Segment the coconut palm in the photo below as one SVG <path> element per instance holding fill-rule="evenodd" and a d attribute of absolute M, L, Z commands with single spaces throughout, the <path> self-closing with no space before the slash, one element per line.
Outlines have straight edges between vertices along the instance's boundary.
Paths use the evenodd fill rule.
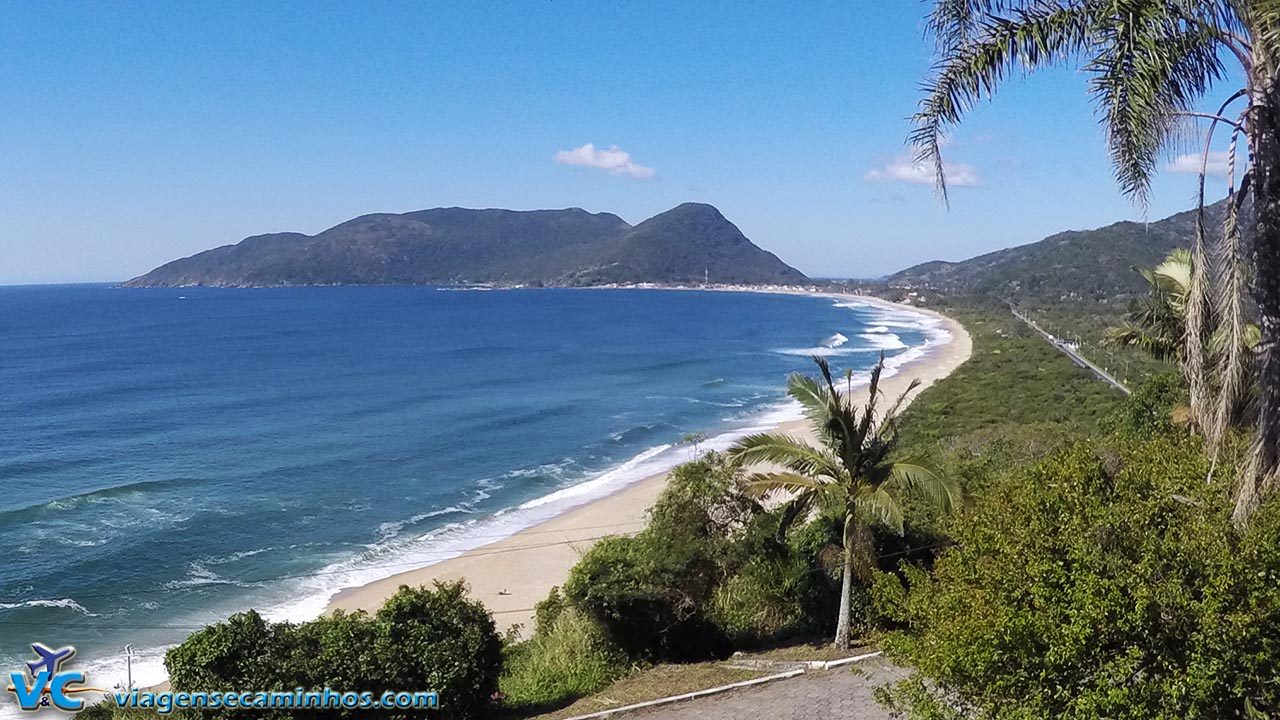
<path fill-rule="evenodd" d="M 843 515 L 841 555 L 843 562 L 841 599 L 834 646 L 847 649 L 849 643 L 852 582 L 855 574 L 868 578 L 875 559 L 870 527 L 876 522 L 900 534 L 903 530 L 903 511 L 897 494 L 914 491 L 947 512 L 959 501 L 956 486 L 921 465 L 890 459 L 897 443 L 896 415 L 910 392 L 919 386 L 915 381 L 884 414 L 876 414 L 880 379 L 884 369 L 884 354 L 870 375 L 869 396 L 861 411 L 853 404 L 851 371 L 845 372 L 846 392 L 842 394 L 835 387 L 827 360 L 819 356 L 814 358 L 821 372 L 821 381 L 796 372 L 788 380 L 788 394 L 801 403 L 818 444 L 778 433 L 752 435 L 742 439 L 728 452 L 746 463 L 768 466 L 745 477 L 747 491 L 758 497 L 780 494 L 788 497 L 787 521 L 806 518 L 818 507 Z"/>
<path fill-rule="evenodd" d="M 991 97 L 1006 78 L 1062 63 L 1078 63 L 1090 78 L 1089 87 L 1107 131 L 1107 144 L 1121 189 L 1144 205 L 1160 158 L 1185 137 L 1192 123 L 1208 123 L 1201 158 L 1200 209 L 1187 309 L 1186 358 L 1190 370 L 1192 409 L 1202 427 L 1226 416 L 1224 409 L 1236 405 L 1248 384 L 1239 335 L 1244 332 L 1245 261 L 1240 242 L 1241 202 L 1252 199 L 1252 216 L 1244 220 L 1254 235 L 1253 290 L 1262 326 L 1257 453 L 1238 490 L 1235 518 L 1243 523 L 1280 474 L 1280 252 L 1280 0 L 936 0 L 927 24 L 939 57 L 925 91 L 912 136 L 920 161 L 932 163 L 944 201 L 946 177 L 940 151 L 946 131 L 979 101 Z M 1211 254 L 1205 248 L 1204 171 L 1216 130 L 1230 130 L 1228 200 L 1219 252 Z M 1205 321 L 1210 308 L 1233 338 L 1225 342 L 1219 368 L 1211 368 L 1205 350 L 1214 329 Z M 1226 102 L 1208 113 L 1198 106 L 1217 83 L 1225 83 Z M 1237 141 L 1246 140 L 1239 186 L 1235 184 Z"/>

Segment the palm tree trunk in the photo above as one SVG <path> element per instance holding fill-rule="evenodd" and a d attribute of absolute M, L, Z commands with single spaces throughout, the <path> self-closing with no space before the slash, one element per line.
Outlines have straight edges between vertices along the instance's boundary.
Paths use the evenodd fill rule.
<path fill-rule="evenodd" d="M 846 541 L 844 551 L 844 562 L 842 576 L 842 585 L 840 606 L 834 643 L 834 647 L 838 649 L 848 649 L 850 642 L 850 626 L 852 583 L 854 571 L 854 565 L 853 550 Z"/>
<path fill-rule="evenodd" d="M 1250 115 L 1254 140 L 1253 183 L 1255 220 L 1254 293 L 1258 308 L 1261 331 L 1259 426 L 1253 472 L 1242 472 L 1233 519 L 1242 525 L 1259 503 L 1263 492 L 1275 477 L 1280 466 L 1280 354 L 1276 351 L 1280 338 L 1280 118 L 1276 115 L 1280 106 L 1280 79 L 1271 78 L 1263 95 L 1265 99 Z"/>

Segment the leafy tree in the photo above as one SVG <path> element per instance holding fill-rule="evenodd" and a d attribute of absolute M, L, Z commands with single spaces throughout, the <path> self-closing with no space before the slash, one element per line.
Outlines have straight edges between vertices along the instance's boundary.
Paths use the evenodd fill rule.
<path fill-rule="evenodd" d="M 1280 478 L 1280 2 L 1267 0 L 936 0 L 927 25 L 936 41 L 938 59 L 919 110 L 912 138 L 921 160 L 934 163 L 937 184 L 946 199 L 946 176 L 941 154 L 945 132 L 980 100 L 990 97 L 1009 76 L 1077 60 L 1091 77 L 1089 86 L 1106 128 L 1110 153 L 1122 191 L 1145 204 L 1160 155 L 1171 149 L 1193 120 L 1209 121 L 1203 152 L 1197 234 L 1187 301 L 1187 357 L 1192 412 L 1199 426 L 1214 428 L 1210 435 L 1216 442 L 1227 417 L 1247 388 L 1240 338 L 1245 328 L 1244 296 L 1248 282 L 1240 232 L 1242 201 L 1251 198 L 1253 213 L 1243 220 L 1254 237 L 1253 290 L 1262 325 L 1258 450 L 1250 472 L 1242 473 L 1234 517 L 1241 524 L 1258 505 L 1260 494 Z M 1205 250 L 1204 176 L 1213 136 L 1219 128 L 1231 129 L 1229 195 L 1218 253 Z M 1215 113 L 1196 109 L 1210 88 L 1229 76 L 1242 84 Z M 1204 349 L 1217 321 L 1229 335 L 1220 367 L 1210 369 Z M 1236 144 L 1242 136 L 1248 146 L 1238 189 L 1235 185 Z M 1230 108 L 1243 103 L 1242 113 Z"/>
<path fill-rule="evenodd" d="M 571 602 L 605 627 L 610 637 L 629 657 L 650 660 L 688 660 L 727 655 L 731 648 L 728 638 L 706 618 L 703 612 L 714 589 L 719 572 L 711 556 L 699 545 L 667 541 L 656 535 L 644 533 L 639 536 L 605 538 L 592 547 L 572 569 L 564 587 L 564 592 Z"/>
<path fill-rule="evenodd" d="M 1266 502 L 1243 533 L 1235 532 L 1228 521 L 1233 480 L 1226 472 L 1205 483 L 1208 461 L 1198 438 L 1170 433 L 1153 438 L 1081 442 L 999 483 L 953 523 L 955 544 L 941 554 L 931 576 L 913 567 L 904 568 L 906 587 L 889 574 L 876 586 L 878 605 L 909 625 L 910 631 L 889 636 L 886 648 L 918 669 L 916 675 L 889 694 L 897 708 L 915 718 L 1039 719 L 1048 718 L 1168 719 L 1246 717 L 1246 706 L 1274 718 L 1280 707 L 1280 583 L 1280 503 Z"/>
<path fill-rule="evenodd" d="M 284 685 L 262 684 L 262 679 L 278 680 L 279 659 L 286 654 L 286 645 L 281 638 L 283 626 L 270 624 L 255 611 L 251 610 L 233 616 L 226 621 L 209 626 L 192 634 L 181 644 L 166 653 L 165 664 L 172 687 L 176 690 L 199 691 L 229 691 L 247 689 L 283 689 Z M 237 684 L 247 678 L 255 678 L 253 685 L 239 688 Z"/>
<path fill-rule="evenodd" d="M 449 717 L 466 718 L 483 716 L 493 694 L 497 691 L 503 651 L 491 615 L 481 602 L 468 598 L 463 582 L 443 583 L 437 581 L 434 588 L 402 586 L 374 615 L 373 621 L 377 631 L 377 651 L 384 665 L 382 670 L 387 689 L 425 688 L 439 693 L 443 713 Z"/>
<path fill-rule="evenodd" d="M 789 495 L 786 515 L 791 520 L 807 518 L 818 506 L 838 513 L 844 524 L 840 550 L 843 563 L 841 599 L 834 644 L 847 649 L 850 638 L 850 617 L 854 574 L 869 580 L 875 561 L 871 523 L 879 523 L 901 534 L 903 529 L 903 512 L 896 493 L 907 491 L 919 493 L 946 509 L 958 503 L 958 491 L 953 484 L 920 465 L 889 459 L 897 443 L 896 414 L 907 396 L 919 385 L 914 381 L 892 407 L 878 416 L 879 383 L 884 367 L 883 355 L 870 376 L 868 401 L 860 411 L 854 404 L 850 371 L 844 375 L 849 388 L 842 394 L 836 389 L 827 360 L 815 356 L 823 381 L 797 373 L 789 379 L 789 394 L 803 405 L 818 445 L 776 432 L 745 437 L 730 450 L 730 456 L 752 464 L 778 467 L 753 474 L 746 480 L 749 491 L 762 496 L 778 493 Z"/>
<path fill-rule="evenodd" d="M 440 697 L 439 717 L 464 719 L 482 716 L 496 690 L 502 660 L 500 643 L 491 616 L 481 603 L 468 598 L 462 583 L 438 584 L 433 588 L 402 586 L 375 615 L 340 612 L 298 625 L 269 623 L 252 610 L 194 633 L 166 655 L 165 662 L 174 691 L 282 691 L 332 689 L 339 692 L 371 692 L 376 697 L 387 691 L 436 691 Z M 337 708 L 307 710 L 307 717 L 364 717 L 369 710 Z M 421 711 L 380 710 L 378 715 L 391 719 L 421 715 Z M 265 717 L 289 717 L 290 711 L 254 712 Z M 218 711 L 192 710 L 192 715 L 219 716 Z"/>

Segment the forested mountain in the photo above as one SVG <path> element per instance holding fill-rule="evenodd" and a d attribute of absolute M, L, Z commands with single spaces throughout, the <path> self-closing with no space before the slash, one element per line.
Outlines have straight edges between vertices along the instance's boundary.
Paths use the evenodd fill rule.
<path fill-rule="evenodd" d="M 806 276 L 755 245 L 711 205 L 686 203 L 633 227 L 615 215 L 577 209 L 522 211 L 487 209 L 440 208 L 400 214 L 375 214 L 358 217 L 312 236 L 296 233 L 279 233 L 256 236 L 168 263 L 123 284 L 130 287 L 199 285 L 233 287 L 325 285 L 498 283 L 509 284 L 590 285 L 613 283 L 663 283 L 702 282 L 704 274 L 717 283 L 793 283 L 806 281 Z"/>
<path fill-rule="evenodd" d="M 1053 301 L 1073 299 L 1086 300 L 1115 300 L 1146 292 L 1145 282 L 1133 268 L 1155 266 L 1176 247 L 1190 248 L 1194 241 L 1195 211 L 1187 211 L 1152 223 L 1120 222 L 1093 230 L 1061 232 L 1035 243 L 997 251 L 959 262 L 934 261 L 911 267 L 887 278 L 892 286 L 932 289 L 946 293 L 970 293 L 991 294 L 1010 299 Z M 1222 219 L 1223 202 L 1206 208 L 1207 225 L 1212 238 Z"/>

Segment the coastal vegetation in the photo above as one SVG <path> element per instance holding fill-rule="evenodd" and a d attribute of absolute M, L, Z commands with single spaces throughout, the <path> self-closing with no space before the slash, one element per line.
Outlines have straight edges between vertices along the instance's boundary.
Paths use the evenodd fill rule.
<path fill-rule="evenodd" d="M 748 490 L 751 471 L 739 457 L 708 452 L 675 470 L 639 535 L 602 540 L 582 557 L 563 587 L 538 605 L 534 626 L 503 641 L 498 670 L 486 659 L 482 672 L 471 667 L 468 676 L 487 678 L 474 684 L 477 703 L 483 690 L 499 690 L 497 708 L 516 716 L 555 710 L 608 687 L 641 686 L 656 671 L 670 687 L 697 689 L 695 678 L 742 679 L 714 662 L 733 653 L 834 635 L 839 618 L 845 516 L 840 508 L 817 507 L 813 515 L 800 516 L 791 503 L 766 504 Z M 985 492 L 1002 475 L 1051 454 L 1074 439 L 1097 435 L 1123 415 L 1121 397 L 1069 362 L 1040 339 L 1031 336 L 1000 306 L 977 299 L 955 301 L 945 309 L 967 324 L 975 347 L 971 361 L 927 390 L 901 415 L 893 459 L 919 458 L 974 497 L 965 507 L 987 503 Z M 898 610 L 909 583 L 930 568 L 956 537 L 950 528 L 972 511 L 946 514 L 910 495 L 902 496 L 903 535 L 881 524 L 872 525 L 874 569 L 852 580 L 848 614 L 851 636 L 874 637 L 885 628 L 910 632 L 915 621 Z M 240 638 L 250 658 L 271 636 L 294 637 L 300 632 L 239 618 L 235 627 L 257 627 L 257 633 L 233 634 L 229 622 L 198 634 L 174 652 L 174 659 L 199 667 L 215 655 L 207 655 L 214 639 Z M 377 619 L 355 615 L 319 619 L 305 637 L 334 637 L 332 652 L 304 652 L 305 666 L 328 678 L 341 678 L 359 656 L 338 652 L 345 627 L 366 627 Z M 455 585 L 448 594 L 460 607 L 476 607 Z M 1137 418 L 1164 418 L 1164 412 L 1144 406 Z M 474 618 L 479 627 L 492 620 L 483 612 Z M 677 681 L 682 667 L 692 675 Z M 238 667 L 233 661 L 212 667 Z M 457 663 L 475 663 L 471 655 Z"/>
<path fill-rule="evenodd" d="M 897 412 L 919 384 L 912 381 L 890 408 L 879 410 L 880 381 L 884 368 L 884 355 L 870 373 L 865 406 L 858 410 L 852 390 L 852 370 L 845 371 L 846 392 L 836 389 L 828 362 L 822 357 L 814 358 L 821 374 L 821 381 L 798 373 L 789 379 L 789 395 L 803 406 L 817 444 L 776 432 L 745 437 L 729 453 L 745 463 L 781 469 L 751 473 L 742 484 L 746 492 L 761 497 L 777 495 L 784 497 L 783 523 L 807 520 L 818 508 L 840 519 L 841 598 L 837 616 L 834 646 L 848 648 L 854 575 L 869 582 L 874 566 L 874 540 L 871 529 L 876 523 L 902 536 L 905 518 L 899 496 L 910 492 L 924 497 L 945 513 L 960 503 L 958 487 L 925 466 L 893 457 L 898 443 Z"/>
<path fill-rule="evenodd" d="M 1176 366 L 1135 388 L 1128 399 L 1074 367 L 1039 337 L 1022 337 L 1006 309 L 981 298 L 950 298 L 945 311 L 963 319 L 975 342 L 972 360 L 922 394 L 903 415 L 903 446 L 961 482 L 970 500 L 960 512 L 929 525 L 946 543 L 928 556 L 913 554 L 893 572 L 878 575 L 871 595 L 881 626 L 893 629 L 882 645 L 914 675 L 881 694 L 892 709 L 910 718 L 1271 717 L 1277 709 L 1272 679 L 1278 672 L 1280 617 L 1275 566 L 1280 539 L 1275 502 L 1265 502 L 1242 534 L 1230 522 L 1235 471 L 1248 449 L 1248 437 L 1234 433 L 1225 443 L 1216 474 L 1204 440 L 1190 432 L 1177 411 L 1188 402 L 1187 384 Z"/>
<path fill-rule="evenodd" d="M 165 664 L 172 690 L 189 692 L 318 690 L 327 687 L 343 692 L 371 692 L 373 696 L 410 689 L 431 689 L 442 698 L 438 717 L 464 719 L 483 717 L 497 688 L 503 649 L 491 615 L 482 604 L 467 597 L 461 582 L 426 588 L 403 587 L 374 614 L 337 612 L 302 624 L 270 623 L 251 610 L 196 632 L 166 654 Z M 344 708 L 306 709 L 307 718 L 351 718 L 368 716 L 370 709 Z M 293 718 L 305 715 L 291 709 L 250 711 L 257 718 Z M 222 717 L 229 713 L 224 709 L 188 709 L 184 713 L 191 718 Z M 420 717 L 422 710 L 377 710 L 379 717 L 396 718 Z M 84 713 L 89 718 L 111 714 L 106 702 Z"/>
<path fill-rule="evenodd" d="M 809 548 L 832 540 L 830 527 L 815 528 L 812 536 L 786 533 L 785 509 L 766 509 L 742 489 L 742 464 L 719 453 L 707 453 L 699 460 L 677 467 L 651 512 L 645 529 L 635 536 L 609 538 L 592 547 L 572 570 L 563 588 L 564 603 L 598 624 L 628 657 L 638 661 L 684 661 L 726 656 L 735 650 L 827 629 L 821 610 L 829 609 L 833 617 L 839 591 L 820 559 Z"/>
<path fill-rule="evenodd" d="M 1274 676 L 1280 597 L 1271 589 L 1280 561 L 1280 520 L 1269 502 L 1242 536 L 1228 522 L 1233 472 L 1224 470 L 1205 483 L 1209 461 L 1203 441 L 1172 420 L 1188 394 L 1180 373 L 1169 372 L 1137 388 L 1128 399 L 1074 365 L 988 298 L 950 298 L 944 311 L 963 320 L 974 342 L 972 359 L 922 393 L 899 417 L 894 459 L 916 459 L 959 486 L 968 499 L 951 514 L 906 495 L 902 500 L 903 536 L 881 525 L 872 532 L 874 568 L 852 580 L 850 635 L 876 639 L 914 674 L 883 693 L 884 701 L 909 717 L 1211 717 L 1215 711 L 1272 710 L 1277 700 L 1263 679 Z M 834 634 L 839 617 L 844 519 L 838 507 L 801 516 L 790 503 L 764 503 L 749 490 L 752 470 L 740 456 L 711 452 L 677 468 L 640 534 L 602 541 L 584 555 L 563 586 L 540 604 L 528 636 L 511 635 L 483 675 L 499 693 L 484 706 L 518 718 L 565 708 L 604 689 L 647 700 L 666 687 L 688 689 L 742 678 L 716 662 L 730 654 Z M 342 653 L 306 652 L 304 667 L 352 667 Z M 191 658 L 230 628 L 189 640 L 175 655 Z M 336 615 L 318 636 L 344 636 L 338 625 L 377 622 Z M 1248 443 L 1236 437 L 1224 451 L 1229 461 L 1243 454 Z M 452 586 L 452 603 L 475 605 Z M 247 637 L 275 635 L 269 625 Z M 482 610 L 474 622 L 491 622 Z"/>
<path fill-rule="evenodd" d="M 1280 671 L 1280 507 L 1267 503 L 1242 535 L 1230 523 L 1232 475 L 1224 472 L 1205 483 L 1209 462 L 1201 441 L 1168 424 L 1154 435 L 1121 432 L 1075 443 L 1038 462 L 995 479 L 979 501 L 948 528 L 954 544 L 939 556 L 930 573 L 910 565 L 901 569 L 905 582 L 890 578 L 876 586 L 877 607 L 910 630 L 891 635 L 885 645 L 895 656 L 916 669 L 916 675 L 885 694 L 893 706 L 915 718 L 1201 718 L 1246 717 L 1250 709 L 1270 718 L 1280 707 L 1274 679 Z"/>
<path fill-rule="evenodd" d="M 927 24 L 935 40 L 937 61 L 918 114 L 912 139 L 922 160 L 933 162 L 938 188 L 945 198 L 947 184 L 941 152 L 945 130 L 959 122 L 976 102 L 992 96 L 1010 74 L 1076 60 L 1093 76 L 1088 88 L 1100 106 L 1117 179 L 1124 192 L 1144 204 L 1161 155 L 1177 142 L 1194 119 L 1208 121 L 1200 166 L 1200 187 L 1187 300 L 1184 364 L 1189 386 L 1189 421 L 1209 439 L 1211 454 L 1218 455 L 1227 428 L 1248 390 L 1249 355 L 1242 351 L 1250 290 L 1262 330 L 1259 357 L 1256 441 L 1239 473 L 1233 521 L 1243 527 L 1280 475 L 1280 289 L 1280 147 L 1280 123 L 1274 117 L 1280 103 L 1280 63 L 1275 48 L 1280 28 L 1280 6 L 1272 2 L 1191 2 L 1176 0 L 1120 5 L 1112 3 L 978 3 L 938 1 Z M 1227 197 L 1216 244 L 1211 253 L 1205 197 L 1208 158 L 1217 129 L 1229 133 Z M 1227 82 L 1230 94 L 1217 112 L 1200 112 L 1196 106 L 1218 82 Z M 1209 352 L 1210 338 L 1221 331 L 1229 338 L 1216 355 Z M 1252 238 L 1252 273 L 1245 260 L 1245 234 Z M 1240 187 L 1236 187 L 1237 143 L 1246 143 L 1239 164 Z"/>

